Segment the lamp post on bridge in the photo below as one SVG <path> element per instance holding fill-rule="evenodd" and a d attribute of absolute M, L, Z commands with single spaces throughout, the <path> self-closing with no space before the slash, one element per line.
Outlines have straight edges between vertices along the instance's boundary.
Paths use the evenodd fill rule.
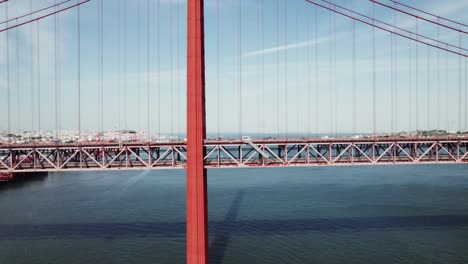
<path fill-rule="evenodd" d="M 207 220 L 207 185 L 206 170 L 204 167 L 204 140 L 206 136 L 205 101 L 205 74 L 204 51 L 204 0 L 188 0 L 187 17 L 187 154 L 186 189 L 186 214 L 187 264 L 207 264 L 208 251 Z"/>

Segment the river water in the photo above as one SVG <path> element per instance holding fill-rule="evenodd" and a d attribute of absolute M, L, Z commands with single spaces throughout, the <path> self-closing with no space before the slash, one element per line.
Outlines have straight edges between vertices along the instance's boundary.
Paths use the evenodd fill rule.
<path fill-rule="evenodd" d="M 408 165 L 404 166 L 291 168 L 259 169 L 231 169 L 209 170 L 208 177 L 209 193 L 210 263 L 347 263 L 468 263 L 468 165 Z M 185 171 L 176 171 L 86 172 L 52 173 L 43 178 L 0 186 L 0 263 L 185 263 Z"/>

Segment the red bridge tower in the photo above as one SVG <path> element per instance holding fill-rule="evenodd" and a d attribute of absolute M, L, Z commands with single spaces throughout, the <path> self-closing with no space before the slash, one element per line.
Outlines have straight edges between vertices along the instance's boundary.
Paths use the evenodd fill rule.
<path fill-rule="evenodd" d="M 187 247 L 187 264 L 206 264 L 208 255 L 207 222 L 207 185 L 206 170 L 204 167 L 204 140 L 206 136 L 205 101 L 205 74 L 204 51 L 204 0 L 188 0 L 187 29 L 187 166 L 186 185 L 187 191 L 186 195 Z"/>

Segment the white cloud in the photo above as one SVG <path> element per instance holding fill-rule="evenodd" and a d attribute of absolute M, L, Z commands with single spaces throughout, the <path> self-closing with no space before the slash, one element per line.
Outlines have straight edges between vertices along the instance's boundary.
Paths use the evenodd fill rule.
<path fill-rule="evenodd" d="M 267 55 L 275 53 L 278 51 L 281 52 L 287 50 L 302 48 L 315 45 L 317 43 L 318 45 L 322 44 L 327 43 L 331 40 L 330 39 L 327 35 L 327 37 L 321 37 L 317 39 L 317 42 L 315 39 L 309 40 L 293 43 L 286 45 L 282 45 L 254 51 L 250 52 L 247 53 L 242 56 L 247 57 L 252 57 L 263 54 Z M 342 39 L 349 35 L 349 33 L 341 33 L 336 35 L 336 40 Z"/>

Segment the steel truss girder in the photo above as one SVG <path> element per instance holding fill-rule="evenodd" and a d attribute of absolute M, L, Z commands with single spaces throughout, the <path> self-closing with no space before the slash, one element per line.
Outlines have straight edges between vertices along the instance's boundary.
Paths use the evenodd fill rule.
<path fill-rule="evenodd" d="M 276 167 L 299 166 L 341 166 L 399 164 L 456 163 L 468 163 L 468 139 L 450 140 L 422 138 L 421 139 L 381 140 L 342 140 L 291 139 L 251 140 L 247 142 L 240 140 L 221 141 L 209 140 L 205 141 L 205 151 L 204 160 L 206 168 Z M 186 165 L 187 148 L 185 142 L 175 141 L 162 144 L 137 143 L 120 146 L 116 143 L 108 143 L 85 145 L 64 145 L 0 146 L 0 173 L 19 172 L 96 170 L 168 169 L 184 169 Z"/>

